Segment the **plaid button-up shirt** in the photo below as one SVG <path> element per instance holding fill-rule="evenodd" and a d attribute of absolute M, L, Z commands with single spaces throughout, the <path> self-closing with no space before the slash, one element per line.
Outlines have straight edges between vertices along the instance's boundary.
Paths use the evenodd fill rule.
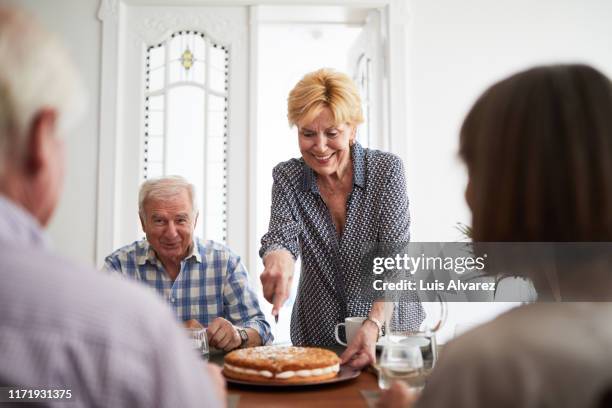
<path fill-rule="evenodd" d="M 104 269 L 145 283 L 156 290 L 171 305 L 177 317 L 183 321 L 195 319 L 207 327 L 216 317 L 223 317 L 236 326 L 255 329 L 261 337 L 263 344 L 270 344 L 273 339 L 269 325 L 260 309 L 256 295 L 249 285 L 247 272 L 239 257 L 223 245 L 212 241 L 205 241 L 195 238 L 191 253 L 181 262 L 181 269 L 175 281 L 171 280 L 148 242 L 145 238 L 117 250 L 105 259 Z"/>

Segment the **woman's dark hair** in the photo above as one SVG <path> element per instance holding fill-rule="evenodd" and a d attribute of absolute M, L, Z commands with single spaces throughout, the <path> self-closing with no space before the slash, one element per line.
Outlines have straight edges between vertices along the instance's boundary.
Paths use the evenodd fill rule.
<path fill-rule="evenodd" d="M 467 165 L 470 181 L 467 194 L 473 214 L 473 241 L 612 241 L 612 85 L 607 77 L 593 68 L 585 65 L 557 65 L 537 67 L 514 75 L 493 85 L 476 102 L 463 123 L 460 138 L 460 155 Z"/>

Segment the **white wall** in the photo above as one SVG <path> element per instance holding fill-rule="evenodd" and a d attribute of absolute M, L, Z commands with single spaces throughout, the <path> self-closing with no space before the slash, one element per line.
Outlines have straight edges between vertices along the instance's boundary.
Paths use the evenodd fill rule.
<path fill-rule="evenodd" d="M 472 223 L 463 197 L 467 173 L 457 156 L 459 130 L 464 117 L 474 101 L 489 85 L 516 71 L 535 65 L 563 62 L 587 62 L 612 77 L 612 2 L 608 0 L 494 0 L 431 1 L 423 0 L 409 0 L 410 21 L 408 27 L 408 99 L 407 113 L 410 126 L 404 159 L 406 164 L 412 220 L 412 241 L 451 241 L 463 238 L 455 227 L 457 222 Z M 515 304 L 483 303 L 454 303 L 449 306 L 448 320 L 438 337 L 443 342 L 447 341 L 461 324 L 473 325 L 490 319 Z"/>
<path fill-rule="evenodd" d="M 612 77 L 612 2 L 608 0 L 482 0 L 442 1 L 410 0 L 409 44 L 408 63 L 410 67 L 408 95 L 410 99 L 408 114 L 412 126 L 408 136 L 408 151 L 405 157 L 407 168 L 412 217 L 412 239 L 416 241 L 451 241 L 461 236 L 453 226 L 459 221 L 470 224 L 470 219 L 463 195 L 466 178 L 465 170 L 457 158 L 458 133 L 462 120 L 471 105 L 484 89 L 495 81 L 511 73 L 535 64 L 578 61 L 592 64 Z"/>
<path fill-rule="evenodd" d="M 95 245 L 96 203 L 98 144 L 101 32 L 101 25 L 97 17 L 99 0 L 21 0 L 13 2 L 27 9 L 39 18 L 48 29 L 58 34 L 73 57 L 89 92 L 87 113 L 76 129 L 65 137 L 67 164 L 64 191 L 58 207 L 49 229 L 49 233 L 54 246 L 57 250 L 75 260 L 93 264 Z"/>

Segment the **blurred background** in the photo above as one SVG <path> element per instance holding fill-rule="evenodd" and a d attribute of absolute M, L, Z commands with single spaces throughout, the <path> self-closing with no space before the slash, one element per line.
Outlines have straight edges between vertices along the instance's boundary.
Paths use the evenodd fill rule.
<path fill-rule="evenodd" d="M 332 67 L 352 75 L 360 88 L 367 120 L 357 136 L 363 145 L 396 153 L 404 159 L 411 208 L 413 241 L 448 241 L 465 240 L 456 223 L 471 224 L 463 195 L 467 175 L 457 156 L 458 129 L 470 105 L 487 86 L 510 73 L 538 64 L 584 61 L 612 77 L 612 2 L 605 0 L 500 0 L 430 1 L 422 0 L 322 1 L 90 0 L 18 0 L 18 4 L 29 9 L 60 36 L 77 62 L 89 91 L 88 114 L 76 132 L 65 136 L 68 166 L 64 193 L 49 232 L 56 249 L 74 260 L 98 266 L 111 250 L 141 237 L 137 215 L 137 187 L 147 176 L 181 173 L 197 183 L 201 210 L 198 235 L 224 242 L 242 257 L 258 290 L 262 265 L 257 254 L 260 236 L 267 230 L 273 166 L 298 155 L 296 130 L 287 126 L 286 101 L 289 91 L 304 74 L 321 67 Z M 488 320 L 512 304 L 452 304 L 442 340 L 471 325 Z M 274 330 L 278 341 L 287 341 L 292 298 L 281 312 L 280 324 Z M 193 69 L 185 67 L 184 50 L 192 52 Z M 262 307 L 267 314 L 271 307 L 262 299 Z"/>

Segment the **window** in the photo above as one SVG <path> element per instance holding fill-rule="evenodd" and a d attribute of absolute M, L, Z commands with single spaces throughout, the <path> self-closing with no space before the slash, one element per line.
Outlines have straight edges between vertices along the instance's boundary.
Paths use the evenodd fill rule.
<path fill-rule="evenodd" d="M 182 175 L 195 185 L 199 214 L 197 235 L 225 243 L 227 232 L 227 171 L 228 83 L 229 54 L 227 48 L 215 43 L 201 31 L 177 31 L 162 43 L 147 47 L 146 57 L 144 131 L 143 179 L 148 179 L 168 175 Z"/>

